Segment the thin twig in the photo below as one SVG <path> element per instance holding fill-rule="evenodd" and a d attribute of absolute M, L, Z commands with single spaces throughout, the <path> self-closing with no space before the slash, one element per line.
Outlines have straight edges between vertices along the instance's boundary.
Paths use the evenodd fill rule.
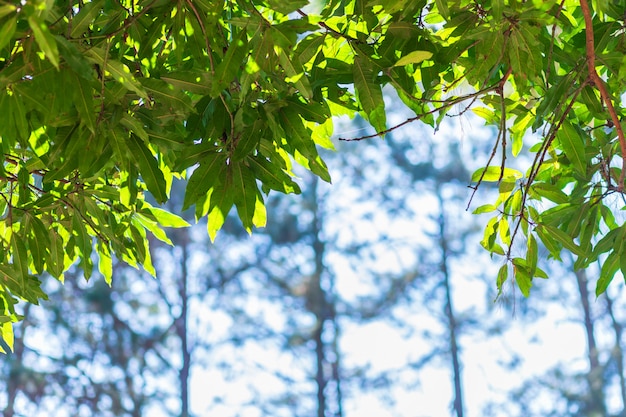
<path fill-rule="evenodd" d="M 557 133 L 565 121 L 575 102 L 578 95 L 584 86 L 584 85 L 574 91 L 574 92 L 569 103 L 566 107 L 563 113 L 555 125 L 553 125 L 549 135 L 544 142 L 542 147 L 538 152 L 531 167 L 529 176 L 524 188 L 522 195 L 521 210 L 519 215 L 520 219 L 518 220 L 511 236 L 511 242 L 508 248 L 506 257 L 511 260 L 511 251 L 513 247 L 513 243 L 518 232 L 521 224 L 524 219 L 524 209 L 530 190 L 530 188 L 536 176 L 539 172 L 541 165 L 545 159 L 546 154 Z"/>
<path fill-rule="evenodd" d="M 497 89 L 499 84 L 497 84 L 464 96 L 461 96 L 448 101 L 441 106 L 420 114 L 414 117 L 408 119 L 390 128 L 377 132 L 373 134 L 354 138 L 337 138 L 341 141 L 359 141 L 385 135 L 405 125 L 419 120 L 426 116 L 448 108 L 464 101 L 481 95 L 493 90 Z"/>
<path fill-rule="evenodd" d="M 358 43 L 367 43 L 365 42 L 340 32 L 332 28 L 322 21 L 321 21 L 317 23 L 317 25 L 325 29 L 329 32 L 333 34 L 334 36 L 343 38 L 351 42 Z M 300 16 L 308 18 L 308 14 L 307 14 L 300 9 L 296 10 L 296 11 Z"/>

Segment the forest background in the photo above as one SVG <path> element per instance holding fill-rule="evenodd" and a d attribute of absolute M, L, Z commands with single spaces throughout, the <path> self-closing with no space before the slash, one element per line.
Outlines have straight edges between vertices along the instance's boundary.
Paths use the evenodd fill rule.
<path fill-rule="evenodd" d="M 10 377 L 6 382 L 7 415 L 55 409 L 88 415 L 93 412 L 138 415 L 151 406 L 186 416 L 191 413 L 190 379 L 194 372 L 216 366 L 215 378 L 234 381 L 245 361 L 208 361 L 213 350 L 239 348 L 245 358 L 270 355 L 253 365 L 273 382 L 251 388 L 231 403 L 257 414 L 344 415 L 366 391 L 392 404 L 400 386 L 413 393 L 426 368 L 449 364 L 451 409 L 460 417 L 472 395 L 463 396 L 464 344 L 512 329 L 510 315 L 539 317 L 556 297 L 565 317 L 581 317 L 580 334 L 587 347 L 571 370 L 556 366 L 532 383 L 501 387 L 507 400 L 470 408 L 542 415 L 620 415 L 626 401 L 617 288 L 609 290 L 609 283 L 626 269 L 622 209 L 626 156 L 623 120 L 625 67 L 624 2 L 582 1 L 329 1 L 324 3 L 223 1 L 32 1 L 0 3 L 0 134 L 2 145 L 1 331 Z M 393 328 L 411 345 L 406 354 L 390 350 L 393 366 L 358 358 L 355 339 L 360 327 L 377 326 L 381 335 Z M 491 215 L 481 232 L 456 206 Z M 505 349 L 503 367 L 514 369 L 528 359 Z M 463 122 L 472 133 L 484 122 L 496 128 L 491 134 L 463 136 Z M 341 116 L 356 117 L 357 128 L 332 129 Z M 533 303 L 516 300 L 533 287 L 545 288 Z M 501 324 L 485 299 L 509 313 Z M 480 262 L 476 242 L 498 260 Z M 216 246 L 187 225 L 201 223 Z M 319 182 L 331 180 L 328 164 L 335 166 L 333 189 Z M 545 282 L 538 278 L 575 276 L 570 289 L 565 278 Z M 250 238 L 241 232 L 267 226 Z M 450 130 L 450 121 L 460 120 L 461 130 Z M 213 397 L 222 406 L 228 394 Z M 157 285 L 142 274 L 158 275 Z M 175 378 L 160 378 L 166 368 Z M 340 153 L 319 152 L 337 146 Z M 373 146 L 367 139 L 385 137 Z M 302 194 L 292 200 L 280 194 Z"/>

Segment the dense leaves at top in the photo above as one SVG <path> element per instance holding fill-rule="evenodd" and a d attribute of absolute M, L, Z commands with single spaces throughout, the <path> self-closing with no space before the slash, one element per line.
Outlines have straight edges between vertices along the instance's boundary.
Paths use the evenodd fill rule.
<path fill-rule="evenodd" d="M 473 182 L 498 181 L 500 191 L 498 200 L 475 211 L 498 213 L 488 222 L 482 246 L 507 259 L 498 276 L 499 287 L 508 278 L 510 266 L 521 292 L 528 294 L 533 278 L 545 275 L 537 265 L 540 241 L 557 260 L 563 247 L 575 254 L 580 269 L 596 261 L 604 262 L 597 292 L 602 292 L 618 270 L 626 270 L 625 227 L 615 215 L 620 199 L 606 197 L 623 194 L 624 173 L 621 159 L 626 149 L 621 121 L 625 114 L 622 104 L 626 74 L 626 42 L 624 32 L 626 1 L 521 1 L 333 0 L 309 3 L 305 0 L 107 0 L 81 1 L 28 0 L 0 2 L 0 134 L 3 163 L 0 167 L 0 301 L 3 338 L 12 340 L 11 322 L 20 319 L 13 308 L 19 299 L 34 303 L 45 297 L 37 277 L 45 272 L 62 280 L 64 271 L 76 262 L 89 278 L 95 262 L 107 281 L 111 280 L 113 256 L 153 273 L 146 232 L 169 243 L 161 227 L 184 227 L 187 223 L 146 201 L 146 190 L 158 204 L 166 201 L 173 176 L 189 176 L 183 208 L 195 207 L 197 217 L 208 216 L 208 231 L 213 239 L 233 205 L 247 230 L 265 223 L 264 195 L 270 191 L 300 192 L 291 170 L 294 161 L 328 181 L 329 175 L 316 147 L 331 147 L 332 116 L 361 114 L 380 137 L 397 127 L 387 125 L 382 88 L 389 85 L 416 115 L 402 124 L 420 121 L 436 127 L 449 111 L 472 111 L 499 128 L 492 155 L 485 155 L 485 168 L 475 173 Z M 505 166 L 507 154 L 519 155 L 530 132 L 535 132 L 531 167 L 524 173 Z"/>

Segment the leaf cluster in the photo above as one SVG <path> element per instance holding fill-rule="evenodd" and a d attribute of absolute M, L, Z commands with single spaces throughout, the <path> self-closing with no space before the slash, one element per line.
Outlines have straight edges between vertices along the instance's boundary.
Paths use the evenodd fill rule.
<path fill-rule="evenodd" d="M 260 0 L 27 0 L 20 2 L 0 1 L 0 216 L 0 294 L 3 337 L 10 339 L 10 322 L 19 319 L 14 307 L 18 299 L 35 303 L 44 296 L 37 277 L 46 272 L 60 280 L 71 265 L 78 264 L 89 278 L 95 263 L 109 282 L 113 256 L 153 273 L 146 233 L 168 242 L 162 227 L 185 227 L 185 222 L 149 203 L 167 201 L 174 177 L 189 178 L 182 208 L 194 207 L 197 218 L 208 216 L 208 233 L 213 239 L 234 206 L 246 230 L 266 224 L 265 195 L 272 190 L 285 193 L 300 192 L 293 173 L 294 161 L 329 182 L 329 173 L 317 147 L 331 148 L 332 116 L 360 114 L 376 132 L 353 140 L 383 135 L 405 124 L 421 121 L 437 128 L 446 115 L 462 114 L 471 109 L 499 130 L 493 151 L 474 182 L 497 181 L 501 189 L 497 201 L 476 211 L 497 213 L 487 226 L 483 246 L 511 262 L 517 283 L 526 295 L 534 277 L 545 275 L 537 265 L 539 242 L 557 259 L 563 247 L 577 254 L 580 268 L 604 260 L 598 291 L 602 292 L 616 271 L 623 268 L 623 225 L 614 217 L 611 195 L 622 195 L 625 169 L 618 164 L 626 153 L 622 126 L 625 71 L 624 1 L 596 2 L 592 11 L 586 1 L 330 0 L 324 2 Z M 391 86 L 416 116 L 389 128 L 382 87 Z M 510 170 L 505 157 L 522 153 L 530 131 L 541 139 L 529 150 L 535 160 L 525 173 Z M 513 242 L 521 231 L 527 242 L 522 256 L 512 256 Z M 506 265 L 497 280 L 499 286 L 508 277 Z"/>

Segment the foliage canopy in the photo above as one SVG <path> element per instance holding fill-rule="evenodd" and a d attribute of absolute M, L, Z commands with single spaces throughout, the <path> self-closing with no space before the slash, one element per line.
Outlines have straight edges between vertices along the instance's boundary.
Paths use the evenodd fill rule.
<path fill-rule="evenodd" d="M 60 280 L 69 267 L 77 262 L 89 279 L 95 263 L 107 282 L 111 281 L 113 256 L 154 273 L 146 233 L 169 243 L 162 227 L 186 227 L 186 222 L 146 201 L 146 190 L 158 204 L 167 201 L 172 178 L 189 176 L 183 208 L 194 207 L 198 218 L 208 216 L 208 231 L 213 239 L 233 205 L 246 229 L 265 225 L 264 195 L 271 190 L 287 193 L 300 192 L 291 168 L 294 161 L 329 182 L 330 177 L 317 146 L 331 148 L 332 116 L 359 114 L 371 124 L 376 134 L 355 139 L 383 136 L 399 126 L 388 126 L 382 88 L 389 85 L 416 115 L 400 125 L 419 121 L 437 127 L 452 110 L 472 111 L 499 129 L 491 155 L 485 155 L 485 166 L 471 178 L 476 187 L 487 180 L 499 183 L 498 201 L 476 208 L 475 213 L 496 213 L 486 226 L 483 247 L 507 259 L 497 278 L 500 289 L 511 273 L 522 292 L 528 294 L 534 277 L 546 276 L 537 264 L 539 242 L 557 260 L 563 248 L 575 254 L 578 269 L 600 260 L 603 265 L 596 292 L 602 293 L 618 270 L 626 273 L 626 228 L 615 211 L 623 206 L 626 145 L 623 98 L 626 75 L 625 1 L 523 0 L 332 0 L 310 3 L 306 0 L 29 0 L 0 2 L 0 134 L 3 163 L 0 167 L 0 302 L 3 339 L 12 341 L 11 323 L 19 319 L 14 307 L 18 300 L 34 303 L 46 296 L 37 277 L 45 272 Z M 529 154 L 533 162 L 525 173 L 507 166 L 506 156 L 522 152 Z M 525 151 L 529 131 L 535 133 L 536 143 Z"/>

